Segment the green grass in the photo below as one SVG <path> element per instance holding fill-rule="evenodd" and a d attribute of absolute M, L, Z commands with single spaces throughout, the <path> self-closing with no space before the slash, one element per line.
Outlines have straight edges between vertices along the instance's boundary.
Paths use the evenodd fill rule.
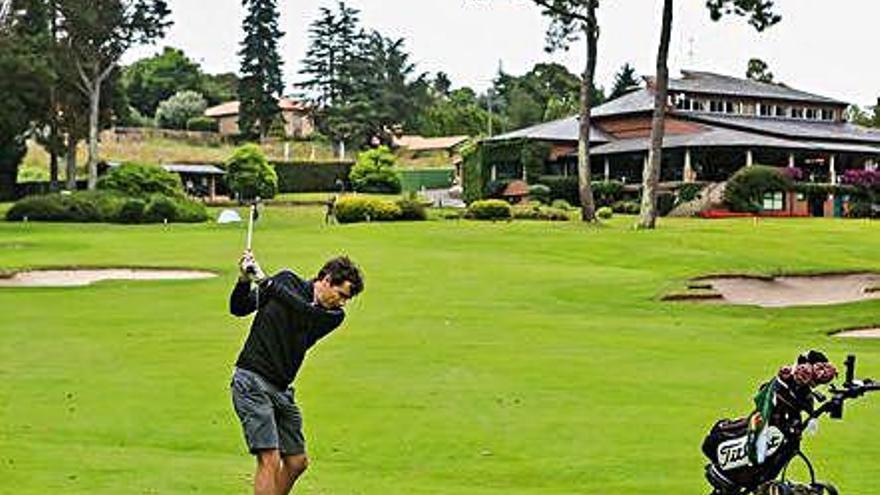
<path fill-rule="evenodd" d="M 575 223 L 445 221 L 324 227 L 322 208 L 268 208 L 256 228 L 255 249 L 265 268 L 291 267 L 312 274 L 325 258 L 344 251 L 363 264 L 367 291 L 352 304 L 345 326 L 313 349 L 296 383 L 313 463 L 298 493 L 321 494 L 706 494 L 699 445 L 710 424 L 720 416 L 746 414 L 754 387 L 804 348 L 821 347 L 839 361 L 850 351 L 859 354 L 861 374 L 880 376 L 880 342 L 830 339 L 829 329 L 880 323 L 880 301 L 811 308 L 772 309 L 658 302 L 664 292 L 681 289 L 689 277 L 711 272 L 765 273 L 879 268 L 880 232 L 872 222 L 820 220 L 664 220 L 658 232 L 633 231 L 633 218 L 616 218 L 600 228 Z M 232 365 L 250 321 L 229 316 L 226 307 L 245 226 L 192 225 L 150 226 L 0 224 L 1 268 L 84 265 L 188 266 L 222 271 L 214 280 L 165 282 L 107 282 L 86 288 L 2 290 L 0 298 L 0 494 L 246 494 L 253 461 L 246 455 L 227 390 Z M 880 424 L 880 396 L 853 403 L 843 422 L 825 422 L 819 436 L 805 441 L 823 478 L 833 479 L 847 495 L 873 493 L 880 480 L 874 461 L 880 453 L 874 434 Z"/>

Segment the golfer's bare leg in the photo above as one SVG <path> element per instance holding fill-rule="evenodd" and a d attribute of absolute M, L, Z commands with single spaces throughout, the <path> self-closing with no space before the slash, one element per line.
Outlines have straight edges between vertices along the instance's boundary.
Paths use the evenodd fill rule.
<path fill-rule="evenodd" d="M 256 455 L 257 467 L 254 479 L 254 495 L 279 495 L 279 478 L 281 471 L 281 458 L 278 449 L 262 450 Z"/>
<path fill-rule="evenodd" d="M 279 473 L 279 495 L 287 495 L 291 490 L 295 482 L 308 467 L 308 457 L 304 454 L 288 456 L 283 457 L 282 462 L 281 469 Z"/>

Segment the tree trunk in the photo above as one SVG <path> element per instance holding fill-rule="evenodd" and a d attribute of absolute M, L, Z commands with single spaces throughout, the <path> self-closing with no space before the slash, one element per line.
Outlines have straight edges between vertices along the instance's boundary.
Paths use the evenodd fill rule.
<path fill-rule="evenodd" d="M 54 192 L 59 190 L 59 171 L 58 154 L 54 147 L 50 151 L 50 190 Z"/>
<path fill-rule="evenodd" d="M 585 222 L 592 222 L 596 220 L 594 199 L 591 186 L 590 154 L 589 150 L 590 128 L 590 120 L 592 101 L 592 90 L 594 78 L 597 54 L 597 40 L 598 34 L 594 2 L 588 1 L 588 21 L 585 25 L 585 34 L 587 54 L 586 66 L 581 83 L 578 152 L 578 172 L 579 198 L 581 202 L 581 219 Z"/>
<path fill-rule="evenodd" d="M 88 189 L 92 190 L 96 189 L 97 179 L 98 151 L 99 112 L 100 108 L 101 79 L 96 77 L 93 81 L 90 91 L 89 141 L 88 146 Z"/>
<path fill-rule="evenodd" d="M 66 174 L 67 190 L 72 191 L 76 191 L 76 182 L 77 140 L 76 138 L 69 134 L 67 137 L 66 170 Z"/>
<path fill-rule="evenodd" d="M 656 76 L 654 83 L 654 110 L 652 119 L 651 144 L 647 163 L 643 172 L 643 180 L 642 197 L 639 222 L 638 227 L 644 229 L 655 229 L 657 214 L 657 185 L 659 181 L 662 159 L 662 146 L 664 137 L 666 110 L 668 102 L 668 68 L 667 64 L 673 17 L 673 0 L 664 0 L 664 7 L 660 42 L 657 59 Z"/>

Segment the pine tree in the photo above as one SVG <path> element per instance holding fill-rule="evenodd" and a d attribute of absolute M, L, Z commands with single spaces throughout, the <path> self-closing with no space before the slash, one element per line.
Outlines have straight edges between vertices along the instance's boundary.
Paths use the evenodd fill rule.
<path fill-rule="evenodd" d="M 278 41 L 284 34 L 278 29 L 278 12 L 275 0 L 242 0 L 243 5 L 249 10 L 243 24 L 245 35 L 240 52 L 242 77 L 239 86 L 239 127 L 242 134 L 250 136 L 258 135 L 261 139 L 266 137 L 274 119 L 279 112 L 278 100 L 284 89 L 281 70 L 282 61 L 278 53 Z"/>
<path fill-rule="evenodd" d="M 628 63 L 625 63 L 615 75 L 612 91 L 609 96 L 609 100 L 612 100 L 627 93 L 632 88 L 639 85 L 635 70 L 635 68 Z"/>
<path fill-rule="evenodd" d="M 334 12 L 327 8 L 320 8 L 321 16 L 310 27 L 310 45 L 302 64 L 301 74 L 308 76 L 307 80 L 296 85 L 312 93 L 312 99 L 318 108 L 340 104 L 350 92 L 353 85 L 357 84 L 357 79 L 349 72 L 357 61 L 359 49 L 365 42 L 365 35 L 359 24 L 359 11 L 348 7 L 342 2 L 338 3 L 338 12 Z"/>

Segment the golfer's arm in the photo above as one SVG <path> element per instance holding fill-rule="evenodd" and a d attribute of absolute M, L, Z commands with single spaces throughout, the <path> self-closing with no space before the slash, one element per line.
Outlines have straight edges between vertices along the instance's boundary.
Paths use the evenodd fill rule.
<path fill-rule="evenodd" d="M 230 296 L 230 310 L 231 314 L 241 317 L 246 316 L 257 309 L 256 291 L 251 286 L 250 281 L 238 281 L 235 286 Z"/>
<path fill-rule="evenodd" d="M 338 311 L 325 309 L 320 307 L 305 299 L 284 277 L 283 272 L 272 277 L 261 285 L 266 294 L 276 299 L 284 305 L 293 310 L 321 320 L 333 320 L 339 318 Z"/>

